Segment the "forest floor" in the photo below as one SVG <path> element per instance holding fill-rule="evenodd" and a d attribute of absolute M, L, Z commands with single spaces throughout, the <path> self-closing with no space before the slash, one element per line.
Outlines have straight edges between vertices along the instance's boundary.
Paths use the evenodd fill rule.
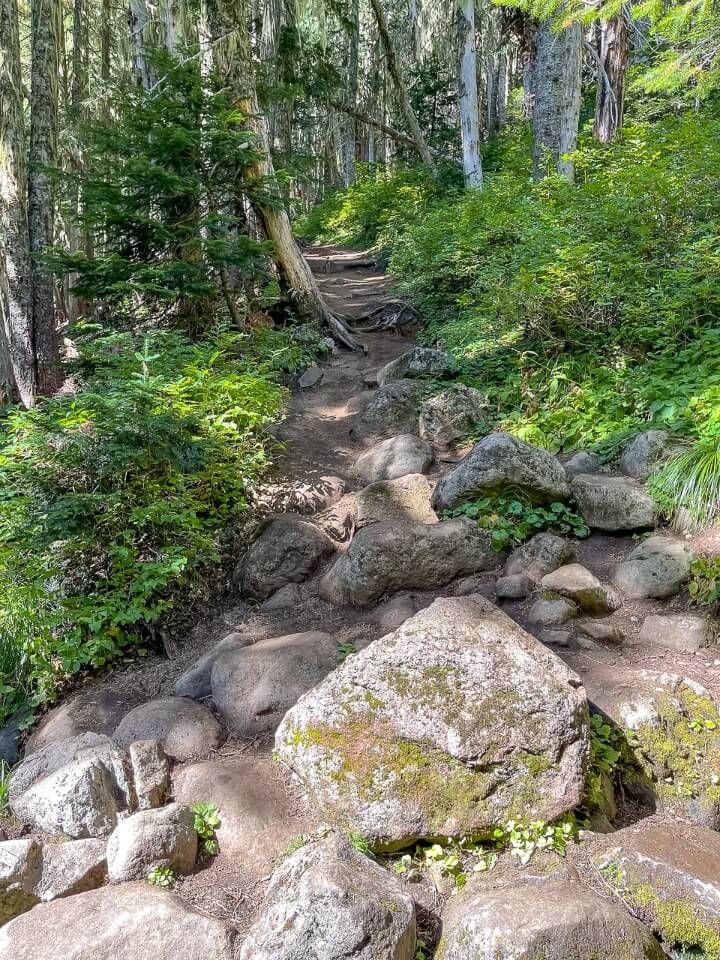
<path fill-rule="evenodd" d="M 111 734 L 122 716 L 139 703 L 173 695 L 174 682 L 196 660 L 232 630 L 257 638 L 278 637 L 308 630 L 322 630 L 334 636 L 339 644 L 363 646 L 389 631 L 377 612 L 330 605 L 318 597 L 316 580 L 300 585 L 300 602 L 284 609 L 268 610 L 261 604 L 244 600 L 221 583 L 217 599 L 185 637 L 178 637 L 175 657 L 152 655 L 92 680 L 48 714 L 31 738 L 31 747 L 88 730 Z M 253 811 L 238 811 L 238 816 L 251 816 L 255 837 L 248 839 L 247 827 L 242 832 L 248 856 L 221 854 L 178 884 L 177 891 L 206 913 L 226 919 L 242 930 L 251 920 L 276 860 L 292 839 L 317 827 L 316 818 L 281 768 L 272 759 L 272 737 L 252 741 L 228 740 L 210 759 L 228 768 L 228 786 L 240 782 L 249 784 Z M 323 379 L 310 389 L 293 391 L 287 415 L 276 434 L 285 446 L 271 481 L 303 481 L 327 475 L 340 476 L 352 491 L 351 464 L 370 442 L 352 429 L 363 398 L 371 395 L 372 372 L 412 346 L 412 338 L 391 333 L 363 334 L 367 355 L 339 353 L 320 363 Z M 668 671 L 695 679 L 716 694 L 720 693 L 720 660 L 711 648 L 692 655 L 638 643 L 638 636 L 644 617 L 654 612 L 683 612 L 687 600 L 676 598 L 669 601 L 629 601 L 610 619 L 621 627 L 626 640 L 621 645 L 585 644 L 551 648 L 580 674 L 592 699 L 610 695 L 613 684 L 632 688 L 639 670 Z M 349 262 L 367 257 L 332 248 L 312 248 L 306 255 L 332 309 L 347 316 L 361 317 L 391 293 L 389 278 L 368 267 L 353 268 Z M 636 543 L 631 536 L 595 534 L 575 544 L 578 560 L 605 581 L 612 565 L 626 555 Z M 455 595 L 456 583 L 435 592 L 410 592 L 418 609 L 439 596 Z M 528 601 L 500 603 L 505 611 L 527 629 Z M 492 599 L 501 561 L 496 572 L 477 576 L 476 590 Z M 433 480 L 465 451 L 439 451 Z M 225 798 L 207 795 L 222 807 Z M 425 903 L 432 914 L 432 892 Z M 175 783 L 183 770 L 175 767 Z M 13 826 L 3 824 L 12 835 Z"/>

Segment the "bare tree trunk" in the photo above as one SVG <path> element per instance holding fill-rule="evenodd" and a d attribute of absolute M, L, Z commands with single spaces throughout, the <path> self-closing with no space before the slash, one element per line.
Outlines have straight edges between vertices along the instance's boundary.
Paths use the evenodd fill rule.
<path fill-rule="evenodd" d="M 609 143 L 614 140 L 623 123 L 624 111 L 625 78 L 629 55 L 629 43 L 627 25 L 623 13 L 608 21 L 601 21 L 597 27 L 598 72 L 595 117 L 593 132 L 596 139 L 602 143 Z"/>
<path fill-rule="evenodd" d="M 62 380 L 58 360 L 58 339 L 55 322 L 54 295 L 52 276 L 41 266 L 39 259 L 44 250 L 53 243 L 55 206 L 53 184 L 46 170 L 57 163 L 59 49 L 62 26 L 61 0 L 33 0 L 31 7 L 31 113 L 29 151 L 30 165 L 28 200 L 29 245 L 32 259 L 31 270 L 33 329 L 37 390 L 42 395 L 56 390 Z"/>
<path fill-rule="evenodd" d="M 128 25 L 129 29 L 133 72 L 138 84 L 146 90 L 150 90 L 158 80 L 153 66 L 148 59 L 146 46 L 151 28 L 150 17 L 146 0 L 129 0 L 128 9 Z"/>
<path fill-rule="evenodd" d="M 577 141 L 581 96 L 582 30 L 579 23 L 557 30 L 558 20 L 547 20 L 539 25 L 537 37 L 537 57 L 535 71 L 533 122 L 534 141 L 533 156 L 533 176 L 536 181 L 543 178 L 551 167 L 571 180 L 574 175 L 573 163 L 565 155 L 574 151 Z"/>
<path fill-rule="evenodd" d="M 459 107 L 464 173 L 466 187 L 482 188 L 483 184 L 482 161 L 480 153 L 480 130 L 477 73 L 477 53 L 475 27 L 475 0 L 458 0 L 456 13 L 459 62 Z"/>
<path fill-rule="evenodd" d="M 268 183 L 273 183 L 275 173 L 269 148 L 266 124 L 259 110 L 246 14 L 246 0 L 202 0 L 208 41 L 211 46 L 212 65 L 221 86 L 231 91 L 237 105 L 245 114 L 260 146 L 261 157 L 247 169 L 250 175 Z M 254 209 L 268 239 L 272 242 L 282 289 L 300 317 L 308 322 L 328 327 L 338 341 L 353 350 L 362 350 L 361 346 L 350 334 L 341 321 L 332 314 L 325 304 L 309 267 L 295 242 L 286 208 L 281 204 L 254 200 Z"/>
<path fill-rule="evenodd" d="M 110 78 L 110 52 L 112 41 L 111 10 L 111 0 L 102 0 L 101 17 L 101 31 L 100 74 L 103 85 L 105 87 Z"/>
<path fill-rule="evenodd" d="M 499 55 L 496 85 L 496 117 L 498 129 L 502 129 L 506 124 L 507 120 L 507 112 L 509 81 L 509 55 L 507 50 L 502 50 Z"/>
<path fill-rule="evenodd" d="M 355 164 L 356 152 L 356 126 L 353 112 L 357 106 L 359 79 L 359 0 L 351 0 L 350 18 L 351 22 L 351 30 L 348 40 L 347 85 L 347 102 L 348 114 L 344 124 L 342 150 L 342 166 L 344 185 L 349 186 L 355 182 L 356 176 Z"/>
<path fill-rule="evenodd" d="M 26 198 L 27 188 L 26 149 L 17 0 L 0 0 L 0 316 L 2 323 L 3 362 L 0 374 L 9 393 L 14 389 L 25 406 L 33 405 L 36 387 L 30 278 L 30 262 Z"/>
<path fill-rule="evenodd" d="M 400 70 L 395 49 L 391 39 L 387 22 L 380 0 L 370 0 L 375 17 L 381 42 L 385 55 L 388 70 L 392 79 L 398 101 L 404 118 L 415 144 L 416 149 L 423 162 L 432 169 L 434 164 L 432 156 L 428 148 L 411 104 Z"/>
<path fill-rule="evenodd" d="M 524 119 L 529 120 L 533 117 L 535 69 L 537 49 L 537 24 L 533 21 L 526 17 L 523 21 L 523 26 L 520 41 L 520 51 L 519 56 L 522 73 L 523 99 L 522 108 Z"/>

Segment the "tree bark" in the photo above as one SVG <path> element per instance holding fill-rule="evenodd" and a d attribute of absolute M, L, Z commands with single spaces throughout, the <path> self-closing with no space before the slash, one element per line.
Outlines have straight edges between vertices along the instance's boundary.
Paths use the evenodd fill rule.
<path fill-rule="evenodd" d="M 522 28 L 520 36 L 520 48 L 519 57 L 521 65 L 523 93 L 522 109 L 524 120 L 531 120 L 533 115 L 537 33 L 537 24 L 525 16 L 522 21 Z"/>
<path fill-rule="evenodd" d="M 597 27 L 597 42 L 598 64 L 597 91 L 595 111 L 594 136 L 600 143 L 609 143 L 614 140 L 623 123 L 624 115 L 625 78 L 629 55 L 629 41 L 626 21 L 622 13 L 619 16 L 599 23 Z"/>
<path fill-rule="evenodd" d="M 351 26 L 348 39 L 347 76 L 347 106 L 348 110 L 343 129 L 342 156 L 342 169 L 344 183 L 346 187 L 354 183 L 356 178 L 355 162 L 356 156 L 356 126 L 353 112 L 357 105 L 357 101 L 359 85 L 359 0 L 350 0 L 350 14 Z"/>
<path fill-rule="evenodd" d="M 146 0 L 129 0 L 128 7 L 128 22 L 133 73 L 139 86 L 148 91 L 154 86 L 158 79 L 154 68 L 148 59 L 146 46 L 151 26 Z"/>
<path fill-rule="evenodd" d="M 483 184 L 482 161 L 480 151 L 480 129 L 477 72 L 477 54 L 475 24 L 475 0 L 458 0 L 456 13 L 459 62 L 458 91 L 464 177 L 466 186 L 472 188 L 482 188 Z"/>
<path fill-rule="evenodd" d="M 2 376 L 10 393 L 16 392 L 23 405 L 33 405 L 36 387 L 28 226 L 26 199 L 27 189 L 26 149 L 17 0 L 0 0 L 0 312 L 4 358 Z"/>
<path fill-rule="evenodd" d="M 551 167 L 571 180 L 574 175 L 573 163 L 565 155 L 572 152 L 576 146 L 580 111 L 581 95 L 582 29 L 577 23 L 558 30 L 558 18 L 541 22 L 537 35 L 537 53 L 535 69 L 533 116 L 534 147 L 533 152 L 533 179 L 542 179 Z"/>
<path fill-rule="evenodd" d="M 41 394 L 52 393 L 61 383 L 58 352 L 58 339 L 55 321 L 53 278 L 42 266 L 39 259 L 45 249 L 53 244 L 55 204 L 53 184 L 46 170 L 57 164 L 59 47 L 62 27 L 61 0 L 33 0 L 31 7 L 31 111 L 29 148 L 30 168 L 28 196 L 29 243 L 31 256 L 32 311 L 37 391 Z"/>
<path fill-rule="evenodd" d="M 434 164 L 432 155 L 428 148 L 410 101 L 400 70 L 394 45 L 391 39 L 387 22 L 380 0 L 370 0 L 374 14 L 388 69 L 394 85 L 396 95 L 404 118 L 414 142 L 416 151 L 424 163 L 432 169 Z"/>
<path fill-rule="evenodd" d="M 261 154 L 260 159 L 247 168 L 248 175 L 269 183 L 274 181 L 275 173 L 269 148 L 266 124 L 259 110 L 247 20 L 246 0 L 202 0 L 201 6 L 208 56 L 212 58 L 212 68 L 221 87 L 230 91 L 238 107 L 247 117 L 249 126 L 256 136 Z M 307 322 L 328 327 L 337 340 L 353 350 L 362 350 L 361 346 L 351 335 L 342 322 L 331 313 L 324 302 L 314 278 L 295 241 L 286 209 L 281 203 L 266 203 L 255 199 L 253 207 L 267 237 L 272 242 L 282 290 L 299 316 Z"/>

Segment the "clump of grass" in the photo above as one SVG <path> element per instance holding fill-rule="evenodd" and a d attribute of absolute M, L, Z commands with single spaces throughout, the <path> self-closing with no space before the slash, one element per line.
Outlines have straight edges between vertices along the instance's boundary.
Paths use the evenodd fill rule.
<path fill-rule="evenodd" d="M 693 533 L 711 526 L 720 516 L 720 435 L 698 440 L 694 445 L 665 464 L 648 482 L 648 487 L 675 528 L 682 532 Z"/>

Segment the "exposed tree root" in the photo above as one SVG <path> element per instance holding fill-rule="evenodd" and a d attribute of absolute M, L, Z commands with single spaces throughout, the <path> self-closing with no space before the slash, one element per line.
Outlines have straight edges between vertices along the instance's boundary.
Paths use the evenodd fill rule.
<path fill-rule="evenodd" d="M 371 321 L 363 326 L 358 326 L 356 322 L 352 322 L 353 331 L 358 333 L 393 330 L 398 330 L 405 326 L 421 322 L 421 317 L 413 306 L 401 300 L 388 300 L 358 319 L 359 323 Z"/>

